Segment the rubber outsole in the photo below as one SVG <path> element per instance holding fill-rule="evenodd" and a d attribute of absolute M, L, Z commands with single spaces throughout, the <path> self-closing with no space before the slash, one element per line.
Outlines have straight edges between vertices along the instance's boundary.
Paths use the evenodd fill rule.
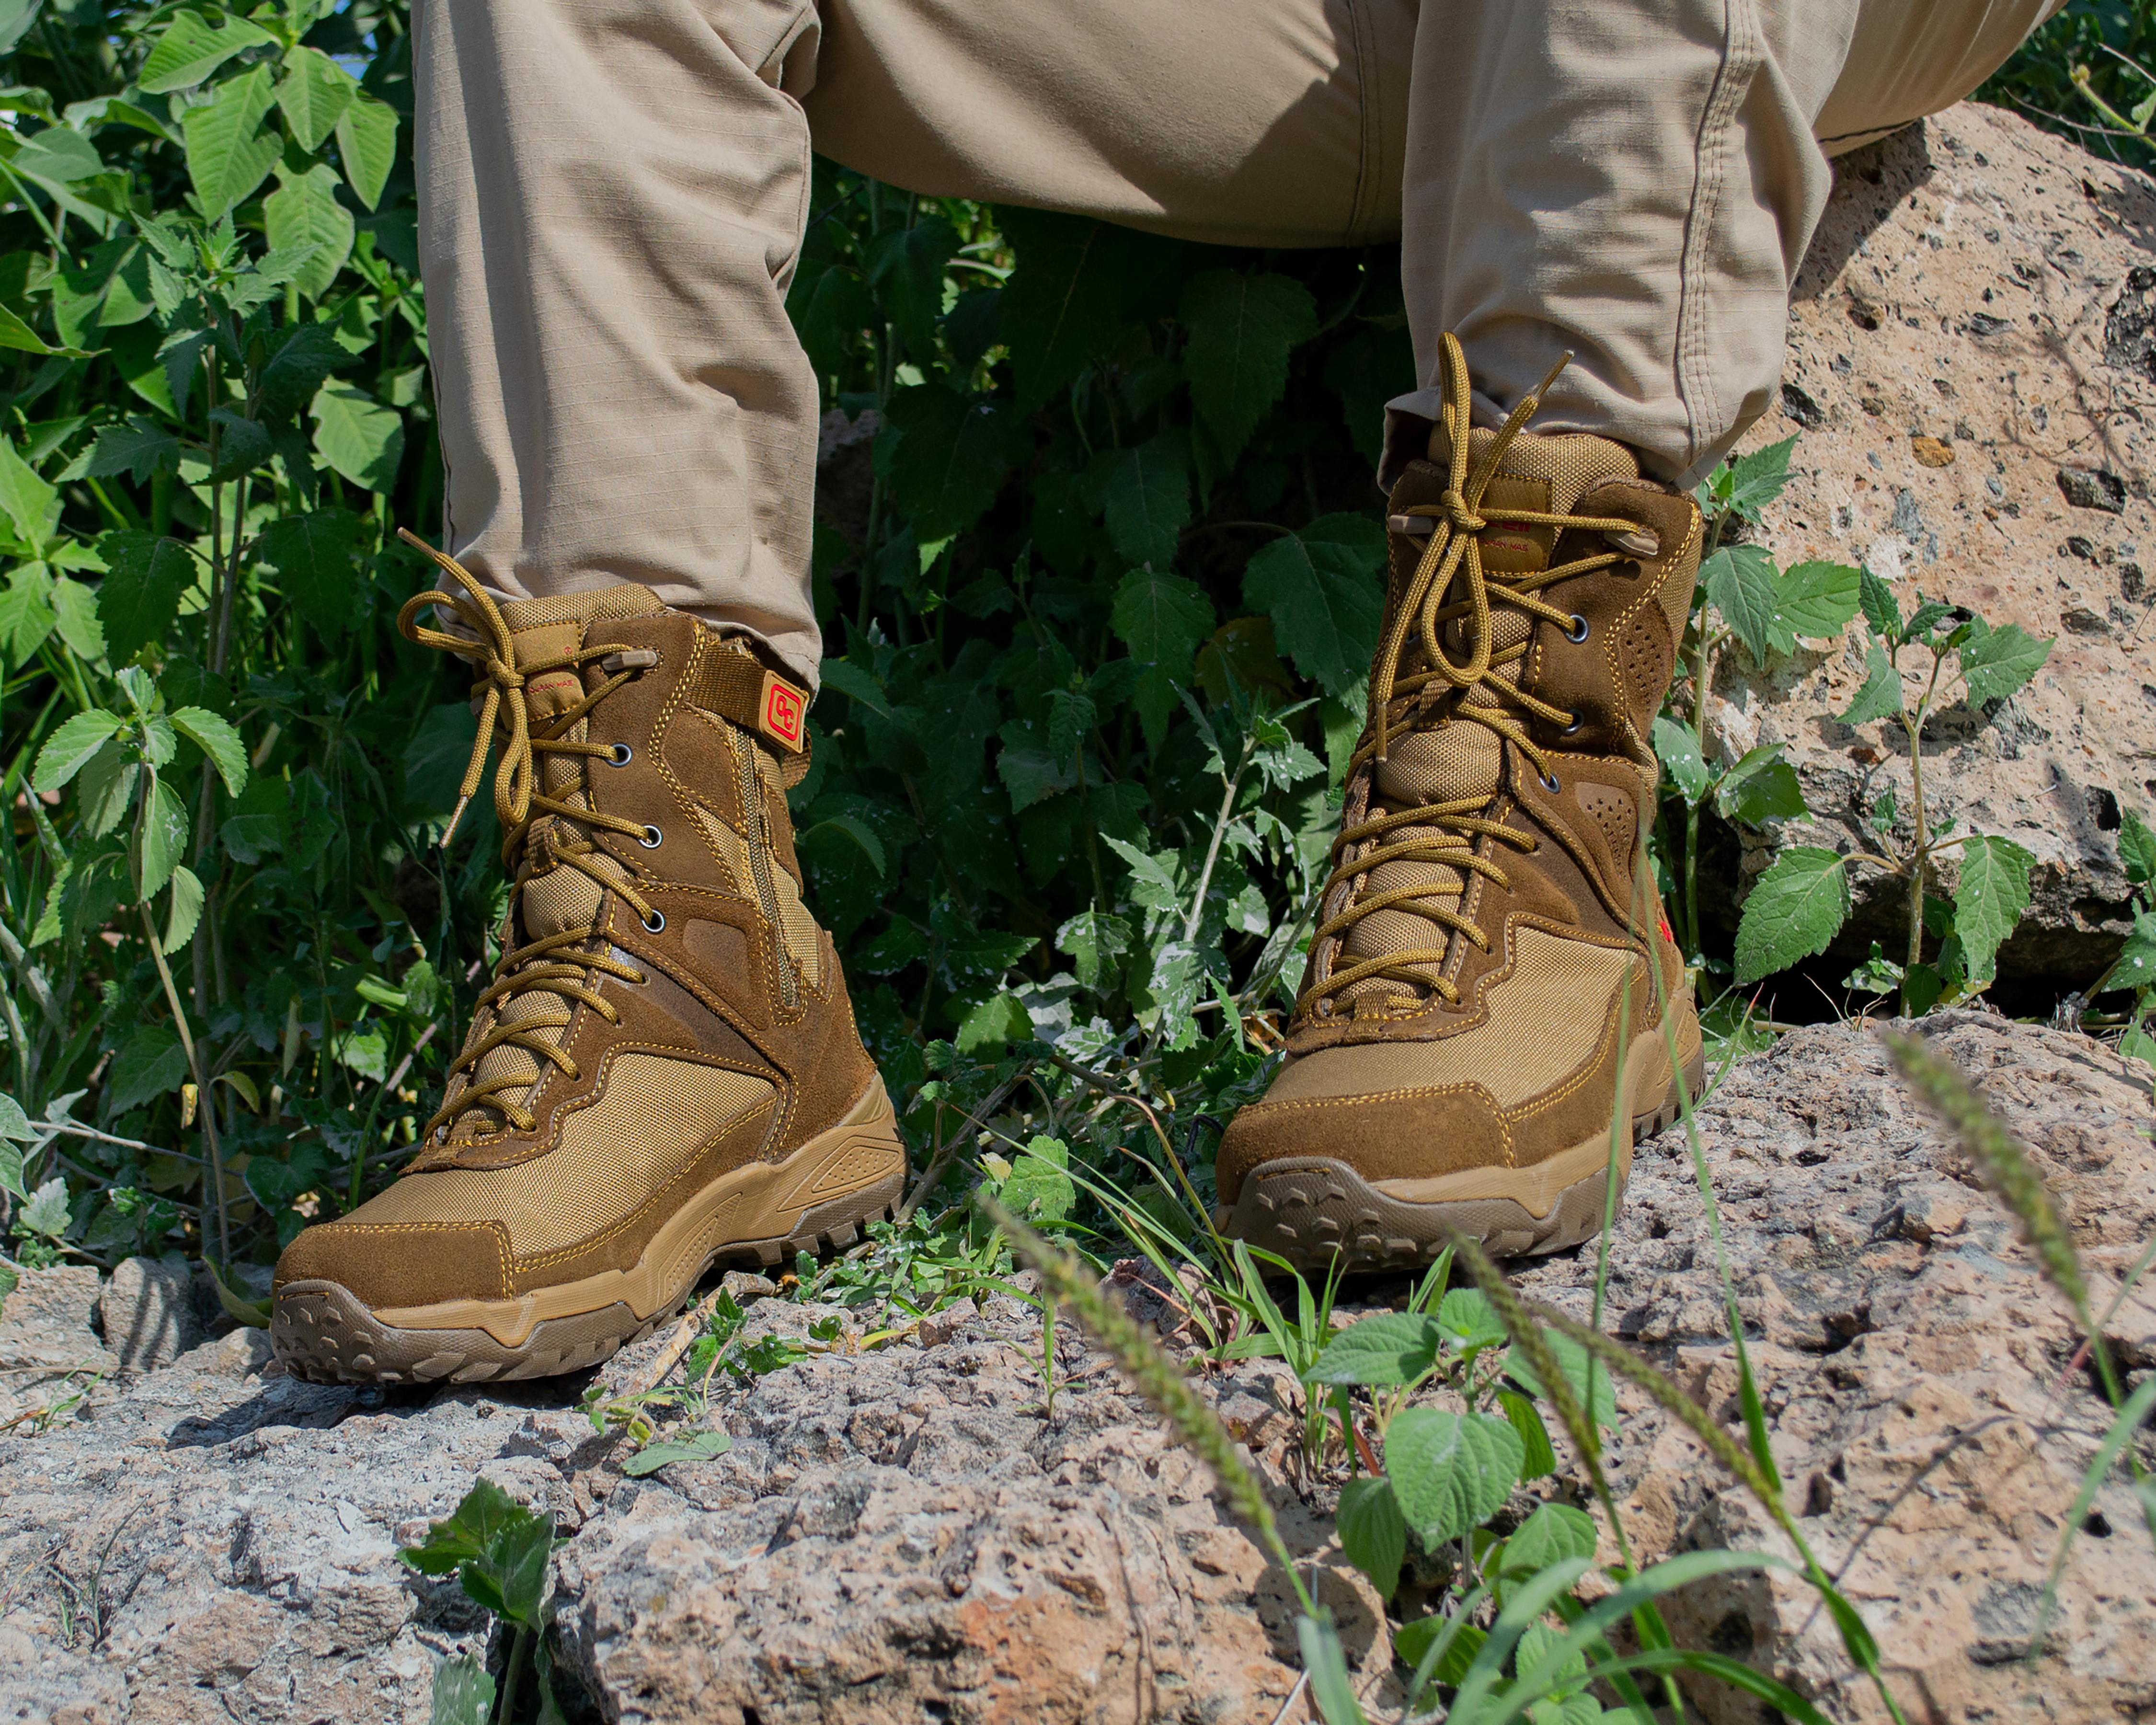
<path fill-rule="evenodd" d="M 687 1229 L 690 1243 L 668 1247 L 664 1230 L 630 1278 L 612 1278 L 647 1290 L 635 1303 L 628 1299 L 595 1300 L 588 1308 L 504 1324 L 521 1302 L 466 1301 L 413 1312 L 374 1311 L 340 1282 L 321 1279 L 291 1281 L 277 1289 L 270 1330 L 275 1355 L 291 1375 L 317 1383 L 468 1383 L 536 1378 L 593 1368 L 678 1313 L 701 1279 L 715 1266 L 744 1263 L 767 1268 L 811 1254 L 844 1250 L 877 1219 L 894 1219 L 905 1189 L 904 1148 L 890 1127 L 890 1106 L 878 1083 L 855 1111 L 863 1116 L 814 1139 L 777 1167 L 747 1171 L 798 1193 L 873 1169 L 877 1160 L 895 1163 L 889 1173 L 795 1212 L 788 1203 L 783 1231 L 747 1240 L 716 1240 L 709 1220 Z M 681 1223 L 699 1204 L 718 1217 L 730 1213 L 722 1198 L 715 1207 L 710 1201 L 730 1180 L 737 1186 L 742 1174 L 730 1175 L 676 1214 Z M 557 1307 L 577 1289 L 542 1290 L 532 1302 L 552 1296 Z M 860 1156 L 870 1156 L 869 1170 L 860 1169 Z"/>
<path fill-rule="evenodd" d="M 1542 1255 L 1568 1249 L 1599 1235 L 1607 1206 L 1609 1169 L 1606 1137 L 1564 1154 L 1586 1153 L 1593 1170 L 1548 1192 L 1537 1190 L 1536 1170 L 1477 1169 L 1481 1185 L 1497 1186 L 1513 1175 L 1529 1198 L 1491 1190 L 1450 1200 L 1417 1203 L 1381 1189 L 1342 1160 L 1320 1157 L 1284 1158 L 1259 1165 L 1245 1176 L 1236 1202 L 1217 1217 L 1223 1232 L 1281 1256 L 1300 1271 L 1327 1271 L 1339 1260 L 1348 1271 L 1412 1270 L 1433 1261 L 1455 1232 L 1479 1240 L 1493 1258 Z M 1676 1122 L 1681 1108 L 1674 1081 L 1654 1106 L 1633 1116 L 1630 1142 L 1620 1147 L 1618 1175 L 1620 1200 L 1635 1146 Z M 1684 1081 L 1691 1095 L 1699 1095 L 1706 1067 L 1703 1050 L 1685 1063 Z M 1537 1197 L 1548 1199 L 1540 1214 L 1534 1206 Z"/>

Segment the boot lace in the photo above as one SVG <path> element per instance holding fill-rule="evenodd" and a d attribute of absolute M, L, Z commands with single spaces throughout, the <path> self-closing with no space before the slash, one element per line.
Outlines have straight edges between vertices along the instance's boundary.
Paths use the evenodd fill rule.
<path fill-rule="evenodd" d="M 1464 349 L 1450 332 L 1442 336 L 1442 421 L 1449 446 L 1448 484 L 1438 503 L 1410 506 L 1405 515 L 1432 520 L 1428 542 L 1383 639 L 1372 677 L 1364 737 L 1349 762 L 1349 777 L 1385 761 L 1396 738 L 1449 720 L 1483 726 L 1531 761 L 1547 788 L 1558 788 L 1550 757 L 1508 707 L 1563 728 L 1578 719 L 1496 673 L 1525 658 L 1528 642 L 1493 650 L 1493 607 L 1510 607 L 1584 639 L 1584 620 L 1537 598 L 1541 588 L 1625 560 L 1613 550 L 1527 573 L 1492 573 L 1483 566 L 1481 536 L 1492 525 L 1631 534 L 1635 521 L 1506 507 L 1485 501 L 1485 493 L 1509 447 L 1573 357 L 1565 353 L 1535 390 L 1518 402 L 1470 471 L 1470 383 Z M 1346 883 L 1346 904 L 1315 930 L 1313 946 L 1342 939 L 1363 918 L 1388 909 L 1421 916 L 1437 932 L 1433 943 L 1383 953 L 1328 973 L 1304 990 L 1296 1004 L 1298 1018 L 1331 1011 L 1339 993 L 1373 977 L 1406 983 L 1458 1004 L 1457 986 L 1429 968 L 1445 964 L 1454 932 L 1487 952 L 1490 938 L 1459 908 L 1471 877 L 1481 875 L 1502 890 L 1510 882 L 1495 853 L 1502 846 L 1532 854 L 1539 840 L 1485 814 L 1495 795 L 1486 793 L 1383 812 L 1343 828 L 1333 844 L 1334 870 L 1318 902 L 1327 904 Z M 1440 865 L 1451 875 L 1364 896 L 1353 894 L 1352 883 L 1386 864 L 1402 860 Z M 1466 655 L 1456 661 L 1445 652 L 1440 629 L 1459 619 Z M 1401 674 L 1413 629 L 1427 669 Z M 1389 839 L 1400 829 L 1435 829 L 1436 838 Z"/>
<path fill-rule="evenodd" d="M 439 843 L 446 847 L 483 774 L 488 750 L 499 726 L 501 749 L 493 787 L 495 809 L 504 834 L 502 860 L 514 882 L 493 982 L 478 998 L 474 1012 L 496 1009 L 496 1028 L 464 1047 L 449 1070 L 444 1101 L 419 1136 L 425 1140 L 472 1108 L 490 1110 L 517 1132 L 534 1129 L 536 1117 L 510 1093 L 533 1089 L 546 1061 L 573 1082 L 581 1076 L 578 1065 L 557 1040 L 580 1003 L 618 1024 L 619 1011 L 597 990 L 602 976 L 640 984 L 644 973 L 594 944 L 597 920 L 510 948 L 521 896 L 527 883 L 562 867 L 579 871 L 627 902 L 654 932 L 665 921 L 592 842 L 593 829 L 643 837 L 639 824 L 545 795 L 537 766 L 543 756 L 608 757 L 610 747 L 567 736 L 605 698 L 633 678 L 640 663 L 624 668 L 534 729 L 525 691 L 534 678 L 612 658 L 635 658 L 618 647 L 601 646 L 524 660 L 495 602 L 462 565 L 406 530 L 400 536 L 429 557 L 462 591 L 433 589 L 413 596 L 399 611 L 398 628 L 412 642 L 470 660 L 485 680 L 477 737 L 454 810 Z M 487 1055 L 503 1045 L 523 1049 L 534 1059 L 532 1069 L 478 1081 L 476 1069 Z M 560 1011 L 504 1022 L 500 1010 L 518 996 L 538 995 L 561 1003 Z M 468 634 L 453 634 L 420 624 L 418 614 L 429 608 L 454 619 Z M 534 825 L 546 817 L 536 841 L 531 843 Z"/>

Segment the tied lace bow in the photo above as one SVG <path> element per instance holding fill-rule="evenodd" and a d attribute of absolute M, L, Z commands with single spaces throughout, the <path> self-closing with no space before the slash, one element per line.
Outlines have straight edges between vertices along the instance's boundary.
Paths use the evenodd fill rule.
<path fill-rule="evenodd" d="M 530 881 L 563 867 L 577 870 L 596 882 L 595 903 L 610 891 L 635 909 L 647 930 L 664 928 L 664 917 L 636 891 L 626 870 L 591 840 L 593 829 L 642 839 L 647 831 L 639 824 L 547 795 L 536 768 L 544 755 L 613 757 L 613 748 L 568 736 L 600 702 L 631 679 L 649 657 L 605 644 L 525 660 L 496 603 L 462 565 L 405 529 L 399 536 L 425 554 L 461 591 L 422 591 L 401 607 L 397 625 L 408 640 L 471 661 L 485 687 L 477 736 L 454 810 L 439 842 L 444 848 L 479 785 L 490 744 L 500 732 L 501 752 L 492 792 L 504 838 L 502 857 L 515 881 L 492 983 L 475 1002 L 475 1024 L 487 1009 L 495 1009 L 495 1028 L 467 1043 L 449 1070 L 444 1101 L 420 1135 L 423 1141 L 475 1107 L 491 1111 L 516 1131 L 532 1131 L 536 1118 L 511 1092 L 531 1091 L 547 1062 L 575 1082 L 580 1070 L 561 1043 L 577 1004 L 587 1005 L 613 1024 L 620 1014 L 596 987 L 603 975 L 639 984 L 644 976 L 596 942 L 597 917 L 511 948 L 521 891 Z M 527 691 L 535 679 L 563 670 L 580 677 L 585 665 L 610 660 L 630 663 L 534 729 Z M 478 1081 L 475 1070 L 488 1054 L 504 1046 L 525 1050 L 532 1058 L 530 1066 Z M 466 633 L 454 634 L 420 624 L 418 615 L 429 607 L 455 619 Z M 512 1019 L 506 1009 L 517 997 L 543 996 Z M 527 845 L 533 824 L 548 816 L 539 844 Z"/>
<path fill-rule="evenodd" d="M 1447 485 L 1436 503 L 1409 506 L 1405 519 L 1430 521 L 1428 542 L 1387 629 L 1373 671 L 1364 738 L 1349 762 L 1350 776 L 1387 761 L 1394 739 L 1447 721 L 1481 725 L 1531 760 L 1546 788 L 1558 788 L 1550 759 L 1507 705 L 1568 732 L 1580 720 L 1494 673 L 1525 659 L 1529 642 L 1495 649 L 1492 606 L 1506 606 L 1558 626 L 1574 642 L 1585 639 L 1586 623 L 1537 597 L 1540 588 L 1625 561 L 1620 552 L 1597 553 L 1536 572 L 1493 574 L 1483 566 L 1481 536 L 1494 525 L 1637 536 L 1636 521 L 1510 507 L 1488 501 L 1486 493 L 1507 450 L 1573 357 L 1566 352 L 1537 388 L 1516 405 L 1471 470 L 1471 387 L 1464 349 L 1450 332 L 1441 339 L 1443 395 L 1440 418 L 1448 444 Z M 1380 954 L 1332 970 L 1332 952 L 1296 1003 L 1296 1017 L 1329 1014 L 1340 992 L 1373 978 L 1403 983 L 1458 1004 L 1458 988 L 1431 968 L 1445 964 L 1453 932 L 1486 951 L 1489 937 L 1456 907 L 1472 875 L 1506 888 L 1509 880 L 1491 852 L 1501 845 L 1532 853 L 1538 840 L 1485 815 L 1495 790 L 1378 814 L 1344 828 L 1333 845 L 1334 870 L 1319 902 L 1347 901 L 1315 931 L 1312 948 L 1322 951 L 1373 913 L 1392 909 L 1422 917 L 1441 932 L 1435 942 Z M 1356 884 L 1394 861 L 1440 865 L 1451 875 L 1363 895 Z M 1452 659 L 1441 639 L 1441 626 L 1462 619 L 1463 659 Z M 1412 629 L 1429 669 L 1400 674 Z M 1435 829 L 1436 837 L 1389 838 L 1400 829 Z"/>

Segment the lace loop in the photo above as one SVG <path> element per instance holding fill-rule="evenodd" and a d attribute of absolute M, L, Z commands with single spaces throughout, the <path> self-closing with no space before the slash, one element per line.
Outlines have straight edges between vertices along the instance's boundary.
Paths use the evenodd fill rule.
<path fill-rule="evenodd" d="M 1584 638 L 1583 619 L 1538 597 L 1540 588 L 1626 561 L 1622 550 L 1602 551 L 1532 572 L 1491 572 L 1483 561 L 1481 536 L 1493 526 L 1548 529 L 1554 536 L 1578 531 L 1638 540 L 1636 521 L 1511 507 L 1491 501 L 1486 494 L 1506 454 L 1573 357 L 1565 353 L 1535 390 L 1521 399 L 1471 464 L 1471 384 L 1464 349 L 1450 332 L 1440 341 L 1441 423 L 1447 444 L 1445 485 L 1436 503 L 1410 506 L 1388 525 L 1413 538 L 1426 520 L 1430 529 L 1383 637 L 1372 675 L 1364 737 L 1350 761 L 1350 776 L 1387 762 L 1394 740 L 1440 721 L 1479 725 L 1527 761 L 1546 787 L 1557 782 L 1552 759 L 1507 706 L 1543 723 L 1576 731 L 1576 716 L 1495 674 L 1524 660 L 1529 643 L 1496 647 L 1494 609 L 1502 606 L 1553 625 L 1575 643 Z M 1487 937 L 1462 910 L 1468 880 L 1479 876 L 1503 890 L 1509 880 L 1492 853 L 1500 847 L 1533 851 L 1535 837 L 1482 815 L 1495 793 L 1393 810 L 1347 826 L 1334 844 L 1334 870 L 1320 904 L 1336 906 L 1313 933 L 1312 952 L 1322 952 L 1370 916 L 1383 911 L 1421 917 L 1445 936 L 1444 945 L 1386 952 L 1325 974 L 1297 999 L 1297 1017 L 1326 1008 L 1340 992 L 1372 978 L 1405 983 L 1457 1004 L 1458 988 L 1440 973 L 1455 934 L 1486 950 Z M 1450 875 L 1362 895 L 1356 884 L 1395 861 L 1439 865 Z M 1409 639 L 1419 644 L 1427 669 L 1401 672 Z M 1446 651 L 1445 628 L 1460 622 L 1460 657 Z M 1388 837 L 1400 828 L 1438 834 L 1404 840 Z"/>
<path fill-rule="evenodd" d="M 475 1002 L 475 1014 L 494 1011 L 494 1025 L 461 1049 L 448 1075 L 444 1100 L 420 1135 L 426 1141 L 473 1109 L 488 1110 L 516 1131 L 532 1131 L 536 1120 L 523 1102 L 549 1065 L 573 1082 L 580 1076 L 562 1036 L 579 1005 L 618 1024 L 620 1013 L 597 986 L 607 976 L 638 985 L 644 972 L 612 953 L 598 938 L 603 916 L 509 948 L 509 932 L 518 926 L 519 897 L 535 880 L 566 870 L 584 875 L 598 887 L 598 905 L 611 894 L 634 911 L 647 930 L 664 927 L 664 917 L 639 891 L 626 867 L 593 841 L 595 831 L 612 831 L 644 844 L 653 828 L 588 805 L 545 793 L 537 766 L 545 755 L 605 759 L 625 766 L 632 755 L 627 745 L 596 743 L 569 736 L 601 701 L 656 660 L 654 655 L 603 645 L 525 660 L 497 603 L 458 562 L 404 530 L 400 536 L 424 553 L 455 585 L 415 594 L 400 610 L 398 627 L 413 643 L 461 657 L 474 665 L 480 701 L 479 729 L 456 806 L 439 843 L 446 848 L 484 773 L 488 749 L 498 738 L 501 752 L 492 793 L 503 835 L 502 859 L 516 882 L 493 980 Z M 576 675 L 579 696 L 533 728 L 529 690 L 538 678 L 562 671 Z M 480 1079 L 478 1070 L 487 1055 L 501 1048 L 520 1049 L 531 1057 L 531 1066 Z M 583 667 L 611 658 L 622 665 L 594 689 L 581 690 Z M 455 619 L 459 634 L 422 624 L 418 616 L 429 607 Z M 512 1018 L 507 1010 L 517 999 L 541 997 L 534 1008 Z"/>

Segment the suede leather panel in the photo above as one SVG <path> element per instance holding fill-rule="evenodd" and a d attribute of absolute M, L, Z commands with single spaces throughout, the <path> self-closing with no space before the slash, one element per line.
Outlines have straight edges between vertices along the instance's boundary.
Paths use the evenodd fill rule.
<path fill-rule="evenodd" d="M 1631 985 L 1629 1010 L 1620 990 L 1579 1065 L 1541 1095 L 1511 1110 L 1501 1108 L 1490 1091 L 1478 1083 L 1381 1091 L 1349 1096 L 1256 1102 L 1237 1113 L 1216 1160 L 1216 1179 L 1222 1203 L 1234 1204 L 1251 1170 L 1281 1158 L 1321 1157 L 1345 1162 L 1366 1179 L 1425 1178 L 1490 1165 L 1527 1168 L 1608 1131 L 1617 1088 L 1620 1021 L 1628 1027 L 1627 1041 L 1650 1027 L 1653 1004 L 1642 968 Z"/>
<path fill-rule="evenodd" d="M 418 1307 L 457 1299 L 501 1299 L 513 1296 L 508 1231 L 497 1224 L 370 1224 L 330 1223 L 307 1227 L 285 1248 L 273 1274 L 273 1290 L 299 1281 L 325 1280 L 338 1283 L 369 1307 Z"/>
<path fill-rule="evenodd" d="M 516 1294 L 610 1271 L 627 1271 L 634 1266 L 660 1228 L 697 1192 L 716 1178 L 757 1161 L 770 1135 L 773 1111 L 768 1104 L 752 1107 L 711 1140 L 662 1187 L 629 1216 L 607 1230 L 549 1252 L 531 1254 L 514 1260 L 511 1267 Z"/>

